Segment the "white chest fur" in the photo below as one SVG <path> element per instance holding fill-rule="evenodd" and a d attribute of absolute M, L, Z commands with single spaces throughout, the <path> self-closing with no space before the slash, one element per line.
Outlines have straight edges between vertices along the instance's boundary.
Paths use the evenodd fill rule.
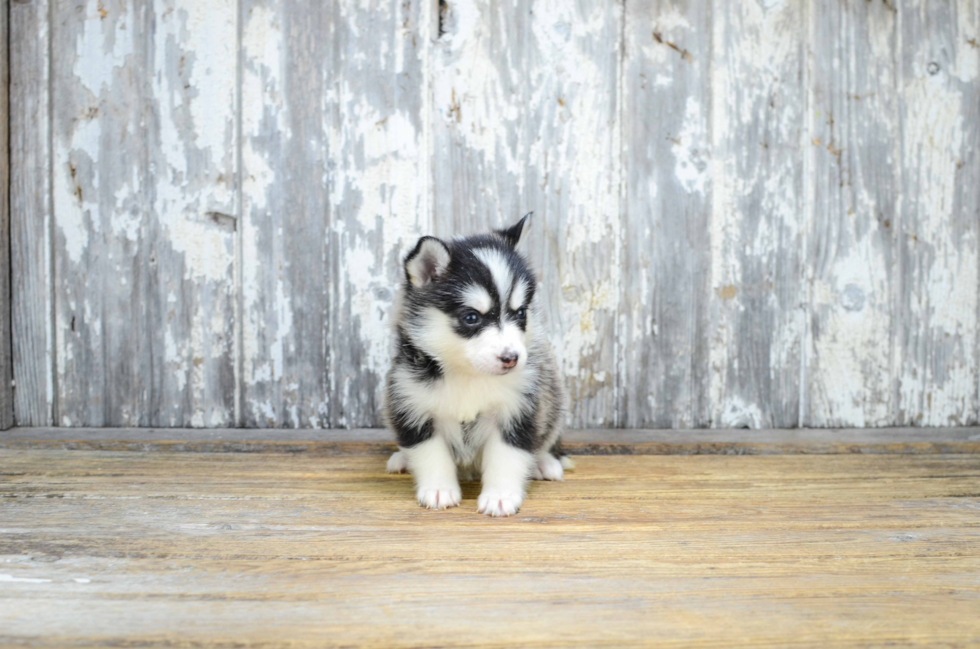
<path fill-rule="evenodd" d="M 475 421 L 480 415 L 492 414 L 502 418 L 514 417 L 523 406 L 523 395 L 527 390 L 532 380 L 527 371 L 501 376 L 491 376 L 448 373 L 433 382 L 421 382 L 412 378 L 406 371 L 396 382 L 403 403 L 418 420 L 434 419 L 438 422 L 458 424 Z"/>

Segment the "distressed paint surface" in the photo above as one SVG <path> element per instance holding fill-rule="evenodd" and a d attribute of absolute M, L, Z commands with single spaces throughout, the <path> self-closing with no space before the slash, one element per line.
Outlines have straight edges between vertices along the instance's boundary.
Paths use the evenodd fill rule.
<path fill-rule="evenodd" d="M 624 173 L 622 301 L 620 343 L 624 350 L 621 368 L 620 424 L 630 427 L 700 427 L 709 424 L 708 309 L 710 290 L 710 265 L 709 228 L 711 185 L 710 93 L 711 7 L 706 0 L 688 2 L 626 3 L 623 82 L 623 167 Z"/>
<path fill-rule="evenodd" d="M 527 251 L 542 280 L 543 309 L 580 425 L 612 425 L 618 422 L 616 406 L 617 321 L 621 269 L 619 67 L 622 18 L 621 4 L 536 1 L 514 7 L 461 1 L 445 3 L 433 61 L 433 117 L 434 218 L 438 234 L 447 236 L 509 225 L 525 212 L 534 211 Z"/>
<path fill-rule="evenodd" d="M 390 342 L 389 314 L 401 271 L 401 258 L 428 229 L 427 131 L 424 120 L 427 25 L 432 17 L 425 5 L 392 1 L 363 4 L 342 1 L 324 9 L 319 3 L 283 2 L 250 2 L 243 5 L 243 40 L 242 421 L 247 426 L 336 427 L 375 425 L 380 421 L 381 396 Z"/>
<path fill-rule="evenodd" d="M 0 309 L 4 315 L 0 319 L 0 430 L 9 429 L 13 424 L 13 409 L 12 335 L 10 317 L 11 312 L 10 291 L 10 229 L 9 224 L 10 190 L 9 91 L 0 93 Z M 0 5 L 0 87 L 9 88 L 9 0 L 1 0 Z"/>
<path fill-rule="evenodd" d="M 57 390 L 54 384 L 54 349 L 52 324 L 53 284 L 51 275 L 50 130 L 49 44 L 50 38 L 48 0 L 37 0 L 30 3 L 11 3 L 10 8 L 10 138 L 11 152 L 10 193 L 12 294 L 11 323 L 15 389 L 14 394 L 15 423 L 38 426 L 54 424 L 53 408 Z"/>
<path fill-rule="evenodd" d="M 899 325 L 896 362 L 897 394 L 895 420 L 898 424 L 931 426 L 978 420 L 978 355 L 980 277 L 977 273 L 980 245 L 980 39 L 980 2 L 915 2 L 908 0 L 900 3 L 901 15 L 898 56 L 900 140 L 899 148 L 902 195 L 896 216 L 900 229 L 896 243 L 900 275 L 905 283 L 892 312 Z"/>
<path fill-rule="evenodd" d="M 761 428 L 796 426 L 799 422 L 799 398 L 806 292 L 803 277 L 803 160 L 801 152 L 805 111 L 803 1 L 788 0 L 769 3 L 717 3 L 712 11 L 713 31 L 711 82 L 712 187 L 710 221 L 711 269 L 710 354 L 710 422 L 713 426 Z"/>
<path fill-rule="evenodd" d="M 845 3 L 823 0 L 809 5 L 810 51 L 809 69 L 808 132 L 805 152 L 811 201 L 808 207 L 808 248 L 809 320 L 804 423 L 815 427 L 888 425 L 894 416 L 893 346 L 898 326 L 892 307 L 896 292 L 901 290 L 900 271 L 895 265 L 896 210 L 900 194 L 895 173 L 899 159 L 895 146 L 899 126 L 896 102 L 895 37 L 897 14 L 889 2 Z"/>
<path fill-rule="evenodd" d="M 980 412 L 980 6 L 976 1 L 834 3 L 823 0 L 621 3 L 524 0 L 508 6 L 464 0 L 347 0 L 326 5 L 305 0 L 30 1 L 10 3 L 12 328 L 16 422 L 25 426 L 361 427 L 380 424 L 381 390 L 389 356 L 389 314 L 404 255 L 421 233 L 451 236 L 502 226 L 535 211 L 528 252 L 542 280 L 542 305 L 571 395 L 570 426 L 727 427 L 970 425 Z"/>

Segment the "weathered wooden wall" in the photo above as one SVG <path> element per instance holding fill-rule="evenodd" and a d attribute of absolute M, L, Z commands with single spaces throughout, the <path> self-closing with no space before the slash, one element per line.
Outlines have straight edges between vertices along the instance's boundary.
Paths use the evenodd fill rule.
<path fill-rule="evenodd" d="M 9 23 L 8 0 L 0 0 L 0 430 L 8 429 L 13 425 L 14 415 L 13 408 L 12 369 L 10 281 L 9 198 L 10 181 L 9 156 L 9 95 L 6 90 L 9 85 L 8 45 L 9 31 Z"/>
<path fill-rule="evenodd" d="M 546 310 L 573 402 L 572 426 L 661 427 L 971 425 L 980 417 L 980 7 L 978 0 L 558 1 L 393 0 L 318 2 L 294 0 L 14 0 L 11 7 L 13 337 L 16 417 L 20 425 L 333 427 L 377 425 L 388 352 L 387 317 L 404 252 L 423 232 L 447 236 L 508 223 L 529 209 L 536 213 L 530 253 L 543 278 Z"/>

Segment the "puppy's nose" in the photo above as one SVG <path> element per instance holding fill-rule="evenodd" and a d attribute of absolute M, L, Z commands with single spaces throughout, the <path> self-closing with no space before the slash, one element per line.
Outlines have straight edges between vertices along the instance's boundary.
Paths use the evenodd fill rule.
<path fill-rule="evenodd" d="M 516 366 L 519 356 L 517 352 L 510 350 L 505 350 L 499 357 L 500 360 L 503 367 L 508 369 Z"/>

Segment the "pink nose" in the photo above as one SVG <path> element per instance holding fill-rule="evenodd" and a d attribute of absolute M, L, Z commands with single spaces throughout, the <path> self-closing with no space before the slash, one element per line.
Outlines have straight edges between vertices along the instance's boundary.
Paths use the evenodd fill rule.
<path fill-rule="evenodd" d="M 514 367 L 517 363 L 519 356 L 516 352 L 510 351 L 506 351 L 498 357 L 499 358 L 503 367 L 509 369 Z"/>

